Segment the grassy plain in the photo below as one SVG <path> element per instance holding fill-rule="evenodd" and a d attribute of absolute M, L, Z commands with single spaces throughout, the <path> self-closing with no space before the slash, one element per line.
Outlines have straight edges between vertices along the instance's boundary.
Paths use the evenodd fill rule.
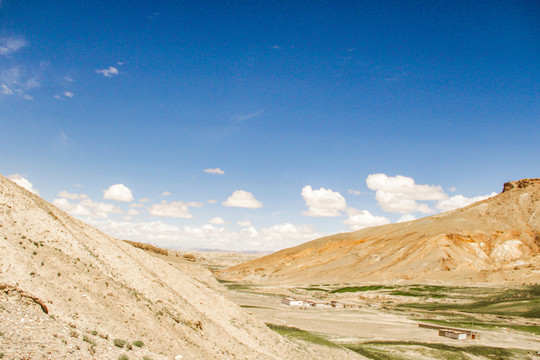
<path fill-rule="evenodd" d="M 270 328 L 286 337 L 328 346 L 338 346 L 347 348 L 369 359 L 448 359 L 452 360 L 487 359 L 531 359 L 538 350 L 538 335 L 540 331 L 540 285 L 511 287 L 454 286 L 415 284 L 409 285 L 365 284 L 316 284 L 294 287 L 279 287 L 226 283 L 231 299 L 246 308 L 267 323 Z M 352 308 L 323 310 L 311 309 L 305 310 L 289 307 L 280 303 L 278 295 L 328 302 L 332 300 L 352 305 Z M 480 340 L 461 341 L 440 337 L 436 330 L 418 328 L 418 323 L 431 323 L 451 327 L 474 329 L 481 332 Z"/>

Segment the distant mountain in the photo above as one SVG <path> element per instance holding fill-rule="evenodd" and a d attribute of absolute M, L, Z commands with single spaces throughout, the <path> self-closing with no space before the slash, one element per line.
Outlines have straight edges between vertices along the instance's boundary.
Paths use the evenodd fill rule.
<path fill-rule="evenodd" d="M 0 353 L 6 359 L 117 359 L 123 353 L 131 359 L 256 359 L 361 358 L 351 352 L 294 343 L 280 336 L 238 306 L 227 300 L 221 293 L 225 290 L 205 269 L 181 257 L 174 262 L 168 262 L 103 233 L 76 219 L 0 175 Z"/>
<path fill-rule="evenodd" d="M 223 270 L 219 275 L 222 279 L 257 283 L 288 284 L 355 283 L 372 282 L 430 282 L 463 283 L 492 282 L 540 283 L 540 179 L 525 179 L 504 184 L 504 191 L 496 196 L 460 209 L 404 223 L 399 223 L 363 229 L 355 232 L 339 234 L 322 238 Z"/>

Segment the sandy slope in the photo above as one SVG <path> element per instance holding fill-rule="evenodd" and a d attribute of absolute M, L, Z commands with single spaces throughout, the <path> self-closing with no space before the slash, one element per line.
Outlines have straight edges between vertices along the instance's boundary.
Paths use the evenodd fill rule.
<path fill-rule="evenodd" d="M 35 358 L 58 359 L 69 358 L 88 359 L 117 358 L 119 354 L 126 353 L 132 358 L 150 357 L 154 359 L 170 359 L 180 354 L 185 359 L 257 359 L 360 358 L 353 353 L 292 343 L 268 329 L 264 324 L 225 298 L 215 290 L 221 287 L 204 268 L 186 261 L 181 269 L 128 244 L 106 235 L 78 220 L 74 219 L 37 196 L 26 191 L 0 175 L 0 306 L 0 348 L 6 358 Z M 143 348 L 130 350 L 114 346 L 113 339 L 144 342 Z"/>
<path fill-rule="evenodd" d="M 458 283 L 493 282 L 540 283 L 540 179 L 524 179 L 505 184 L 505 191 L 494 197 L 457 210 L 409 222 L 369 228 L 350 233 L 339 234 L 319 239 L 223 270 L 218 276 L 228 280 L 261 283 L 318 284 L 322 282 L 341 283 L 382 282 L 454 282 Z"/>

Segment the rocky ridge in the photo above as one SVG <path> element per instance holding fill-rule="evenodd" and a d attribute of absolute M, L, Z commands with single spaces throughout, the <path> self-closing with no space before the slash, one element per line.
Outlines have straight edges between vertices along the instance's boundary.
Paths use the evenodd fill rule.
<path fill-rule="evenodd" d="M 355 232 L 339 234 L 322 238 L 223 270 L 218 276 L 226 280 L 273 284 L 298 284 L 386 282 L 479 283 L 540 283 L 540 179 L 523 179 L 504 184 L 504 191 L 496 196 L 453 211 L 403 223 L 399 223 L 363 229 Z"/>

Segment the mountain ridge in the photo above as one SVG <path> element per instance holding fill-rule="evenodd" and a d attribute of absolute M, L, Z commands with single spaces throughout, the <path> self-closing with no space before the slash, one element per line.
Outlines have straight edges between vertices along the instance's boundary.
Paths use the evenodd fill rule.
<path fill-rule="evenodd" d="M 223 280 L 275 284 L 279 283 L 298 284 L 329 282 L 349 283 L 368 282 L 465 282 L 469 283 L 498 282 L 539 282 L 540 275 L 540 179 L 524 179 L 504 184 L 502 192 L 494 197 L 474 203 L 466 207 L 408 222 L 383 225 L 324 237 L 253 260 L 221 271 L 219 275 Z"/>

